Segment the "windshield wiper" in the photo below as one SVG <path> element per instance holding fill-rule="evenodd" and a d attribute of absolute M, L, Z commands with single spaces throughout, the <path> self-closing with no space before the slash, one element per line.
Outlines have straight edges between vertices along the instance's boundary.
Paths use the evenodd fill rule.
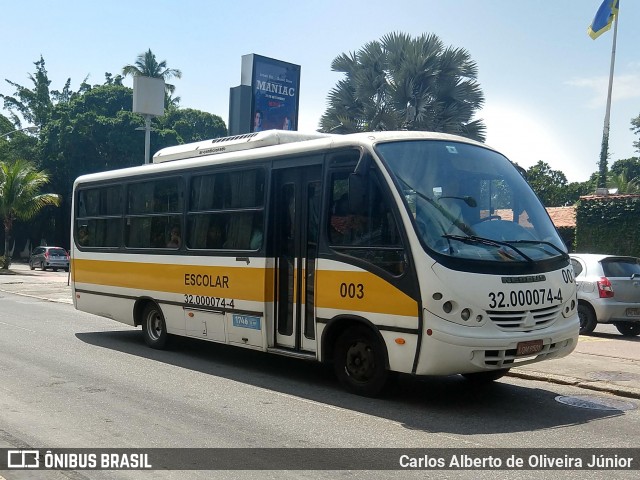
<path fill-rule="evenodd" d="M 459 241 L 469 244 L 481 244 L 500 248 L 501 247 L 507 247 L 513 250 L 528 262 L 533 262 L 533 259 L 528 256 L 508 242 L 499 241 L 473 235 L 467 236 L 448 234 L 446 234 L 442 237 Z M 501 254 L 512 260 L 516 260 L 514 257 L 504 250 L 498 250 Z"/>
<path fill-rule="evenodd" d="M 568 259 L 568 254 L 552 243 L 547 241 L 539 240 L 514 240 L 507 243 L 512 244 L 541 244 L 549 246 L 553 249 L 560 253 L 563 257 L 567 257 Z"/>

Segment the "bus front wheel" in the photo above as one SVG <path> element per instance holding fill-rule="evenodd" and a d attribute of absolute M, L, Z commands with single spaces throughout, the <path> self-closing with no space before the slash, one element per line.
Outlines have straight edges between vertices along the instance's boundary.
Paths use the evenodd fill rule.
<path fill-rule="evenodd" d="M 370 397 L 377 396 L 383 389 L 388 379 L 389 373 L 386 368 L 386 356 L 384 346 L 371 330 L 361 326 L 356 326 L 348 329 L 338 338 L 334 353 L 334 368 L 336 376 L 343 387 L 354 394 Z"/>
<path fill-rule="evenodd" d="M 143 312 L 142 325 L 143 334 L 145 343 L 150 347 L 156 349 L 163 349 L 167 346 L 168 335 L 165 320 L 161 310 L 156 304 L 152 303 L 152 304 L 147 305 Z"/>

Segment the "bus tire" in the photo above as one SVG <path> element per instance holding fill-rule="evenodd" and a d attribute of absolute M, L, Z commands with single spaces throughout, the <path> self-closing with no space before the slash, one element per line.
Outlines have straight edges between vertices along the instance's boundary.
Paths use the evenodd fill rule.
<path fill-rule="evenodd" d="M 142 330 L 145 343 L 150 347 L 156 349 L 163 349 L 167 347 L 168 336 L 165 319 L 159 306 L 154 303 L 149 303 L 144 310 L 142 320 Z"/>
<path fill-rule="evenodd" d="M 508 373 L 510 369 L 506 367 L 506 369 L 495 370 L 491 371 L 478 372 L 463 374 L 462 375 L 465 379 L 471 383 L 476 384 L 486 384 L 497 380 L 503 377 Z"/>
<path fill-rule="evenodd" d="M 348 329 L 338 338 L 334 352 L 334 371 L 341 385 L 350 392 L 361 396 L 374 397 L 380 394 L 387 382 L 389 375 L 386 365 L 386 352 L 384 346 L 371 330 L 362 326 L 355 326 Z"/>

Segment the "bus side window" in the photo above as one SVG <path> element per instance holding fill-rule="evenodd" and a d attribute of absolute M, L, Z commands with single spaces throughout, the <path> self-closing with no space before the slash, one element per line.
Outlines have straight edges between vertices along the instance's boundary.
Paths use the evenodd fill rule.
<path fill-rule="evenodd" d="M 404 252 L 395 218 L 387 198 L 383 194 L 377 176 L 373 173 L 368 175 L 367 191 L 366 198 L 361 210 L 353 211 L 349 201 L 348 177 L 351 172 L 346 171 L 333 173 L 330 188 L 331 207 L 329 212 L 328 229 L 329 244 L 338 252 L 365 260 L 396 275 L 401 274 L 404 270 Z"/>

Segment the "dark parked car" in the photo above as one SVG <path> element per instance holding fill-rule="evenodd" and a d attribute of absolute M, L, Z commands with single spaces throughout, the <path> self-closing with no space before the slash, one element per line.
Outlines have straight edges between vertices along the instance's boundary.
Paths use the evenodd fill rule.
<path fill-rule="evenodd" d="M 29 264 L 31 271 L 38 267 L 44 271 L 48 268 L 52 268 L 54 272 L 61 268 L 69 272 L 69 254 L 64 248 L 52 246 L 41 246 L 33 249 L 29 259 Z"/>
<path fill-rule="evenodd" d="M 598 323 L 609 323 L 614 324 L 620 333 L 626 336 L 636 336 L 640 334 L 640 258 L 633 257 L 598 254 L 570 254 L 577 284 L 578 310 L 580 321 L 580 334 L 592 333 Z"/>

